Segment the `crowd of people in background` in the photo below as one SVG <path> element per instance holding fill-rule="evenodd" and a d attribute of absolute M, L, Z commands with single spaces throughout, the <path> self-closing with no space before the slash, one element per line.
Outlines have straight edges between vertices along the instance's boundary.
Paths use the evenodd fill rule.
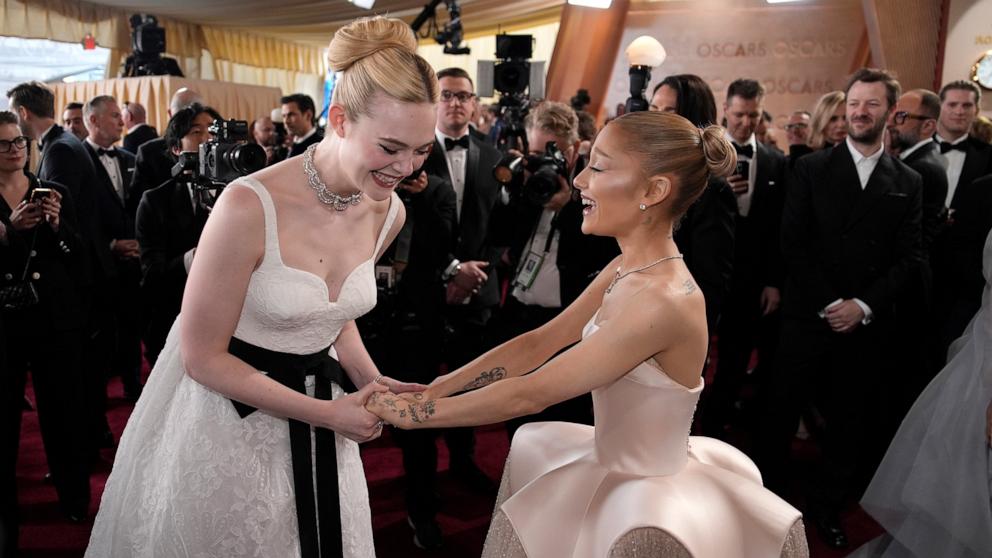
<path fill-rule="evenodd" d="M 714 372 L 697 412 L 695 430 L 740 446 L 760 465 L 766 485 L 786 498 L 804 491 L 806 520 L 834 548 L 849 544 L 840 513 L 863 493 L 907 410 L 946 362 L 949 345 L 960 336 L 982 303 L 982 251 L 992 222 L 992 122 L 978 114 L 982 92 L 972 81 L 949 82 L 938 92 L 902 89 L 885 71 L 860 70 L 846 89 L 825 94 L 815 105 L 774 117 L 765 109 L 766 93 L 759 81 L 741 78 L 730 84 L 721 108 L 707 83 L 693 74 L 667 76 L 653 90 L 649 109 L 677 113 L 699 127 L 721 121 L 738 154 L 738 171 L 727 179 L 713 179 L 679 226 L 674 238 L 706 300 Z M 142 359 L 153 365 L 181 306 L 185 283 L 212 201 L 173 176 L 177 157 L 210 140 L 210 123 L 223 117 L 195 92 L 184 88 L 170 99 L 168 125 L 162 133 L 148 123 L 144 106 L 105 95 L 66 104 L 59 116 L 52 91 L 40 83 L 24 83 L 7 92 L 11 109 L 0 113 L 0 273 L 9 282 L 33 274 L 38 302 L 0 311 L 1 409 L 0 517 L 9 549 L 17 547 L 16 465 L 26 378 L 29 370 L 53 484 L 67 519 L 83 522 L 90 499 L 89 469 L 101 450 L 116 443 L 106 421 L 107 380 L 119 375 L 129 401 L 140 398 Z M 527 139 L 508 154 L 498 150 L 500 107 L 481 104 L 469 73 L 451 67 L 437 73 L 441 87 L 435 144 L 423 168 L 398 186 L 408 219 L 377 267 L 379 306 L 358 323 L 367 347 L 383 372 L 403 381 L 426 383 L 501 342 L 546 323 L 568 305 L 620 251 L 613 241 L 580 233 L 583 209 L 570 180 L 587 165 L 597 126 L 583 90 L 568 104 L 551 99 L 532 104 L 523 123 Z M 439 548 L 436 438 L 441 434 L 450 449 L 452 478 L 495 499 L 496 484 L 475 465 L 472 429 L 396 431 L 407 476 L 407 507 L 417 546 Z M 251 121 L 250 140 L 265 149 L 267 166 L 282 163 L 324 139 L 313 99 L 303 93 L 282 97 L 278 108 Z M 502 185 L 492 171 L 506 157 L 544 154 L 552 143 L 566 161 L 545 199 L 528 195 L 529 179 Z M 799 486 L 790 452 L 794 436 L 811 437 L 822 449 L 811 486 Z M 588 395 L 554 406 L 529 420 L 564 420 L 590 424 L 593 409 Z M 26 172 L 32 146 L 37 144 L 37 172 Z M 511 437 L 520 420 L 506 424 Z"/>

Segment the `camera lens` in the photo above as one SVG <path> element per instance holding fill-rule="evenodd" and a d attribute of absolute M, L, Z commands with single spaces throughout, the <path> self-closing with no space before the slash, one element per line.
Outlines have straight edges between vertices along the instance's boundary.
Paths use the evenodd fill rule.
<path fill-rule="evenodd" d="M 227 153 L 228 163 L 230 167 L 242 175 L 251 174 L 265 167 L 266 161 L 266 155 L 264 149 L 255 144 L 243 144 L 235 147 Z"/>

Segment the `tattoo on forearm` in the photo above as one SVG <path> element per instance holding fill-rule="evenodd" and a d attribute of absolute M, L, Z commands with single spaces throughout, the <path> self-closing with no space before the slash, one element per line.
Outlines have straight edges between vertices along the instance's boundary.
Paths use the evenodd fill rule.
<path fill-rule="evenodd" d="M 409 418 L 413 423 L 423 423 L 435 415 L 435 400 L 429 400 L 423 403 L 411 403 L 407 401 L 398 400 L 394 397 L 386 396 L 380 397 L 380 393 L 374 393 L 369 396 L 368 404 L 372 406 L 380 406 L 385 408 L 395 414 L 401 419 Z M 415 394 L 415 398 L 419 400 L 423 399 L 423 394 Z"/>
<path fill-rule="evenodd" d="M 483 372 L 477 377 L 463 387 L 462 390 L 466 391 L 480 388 L 502 379 L 507 375 L 504 367 L 498 367 L 491 370 Z"/>
<path fill-rule="evenodd" d="M 687 279 L 683 284 L 685 295 L 689 295 L 693 293 L 697 288 L 695 284 L 691 279 Z"/>
<path fill-rule="evenodd" d="M 435 401 L 432 400 L 425 403 L 419 404 L 409 404 L 409 410 L 411 421 L 415 423 L 422 423 L 426 421 L 435 414 Z"/>

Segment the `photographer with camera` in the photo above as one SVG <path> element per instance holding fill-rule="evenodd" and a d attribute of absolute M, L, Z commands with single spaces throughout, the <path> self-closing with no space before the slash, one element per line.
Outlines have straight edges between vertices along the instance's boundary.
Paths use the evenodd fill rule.
<path fill-rule="evenodd" d="M 0 343 L 6 346 L 7 357 L 5 373 L 0 380 L 0 524 L 6 532 L 7 541 L 0 539 L 0 555 L 16 555 L 17 538 L 15 469 L 20 438 L 22 406 L 28 369 L 30 368 L 47 462 L 63 513 L 74 523 L 85 519 L 90 498 L 89 465 L 84 377 L 80 369 L 87 319 L 87 301 L 79 278 L 87 273 L 87 246 L 77 232 L 73 203 L 67 189 L 53 182 L 43 181 L 24 171 L 30 139 L 19 130 L 15 114 L 0 110 L 0 320 L 6 325 Z"/>
<path fill-rule="evenodd" d="M 143 195 L 137 210 L 136 231 L 139 246 L 142 275 L 142 296 L 147 314 L 147 328 L 143 335 L 148 362 L 153 365 L 165 342 L 169 330 L 179 312 L 188 273 L 200 235 L 206 222 L 208 211 L 194 187 L 193 170 L 186 170 L 184 175 L 174 176 L 161 185 L 148 191 Z M 174 161 L 183 153 L 196 153 L 202 144 L 209 140 L 211 123 L 222 118 L 214 109 L 197 104 L 175 112 L 166 129 L 165 142 Z"/>
<path fill-rule="evenodd" d="M 510 217 L 508 261 L 512 276 L 510 291 L 496 321 L 497 334 L 501 342 L 546 324 L 575 299 L 603 267 L 620 253 L 616 242 L 609 238 L 589 236 L 582 234 L 582 202 L 573 198 L 571 179 L 585 165 L 578 155 L 578 118 L 574 110 L 564 103 L 545 101 L 530 108 L 523 123 L 530 152 L 525 156 L 511 150 L 494 170 L 497 179 L 504 183 L 511 197 L 508 213 Z M 591 424 L 591 398 L 587 395 L 555 405 L 536 415 L 509 421 L 507 426 L 510 438 L 520 425 L 537 420 L 561 420 Z"/>

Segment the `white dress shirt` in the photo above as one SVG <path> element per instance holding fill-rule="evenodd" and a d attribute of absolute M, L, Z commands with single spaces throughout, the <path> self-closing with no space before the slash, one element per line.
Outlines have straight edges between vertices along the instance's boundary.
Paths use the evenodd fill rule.
<path fill-rule="evenodd" d="M 445 149 L 445 137 L 454 140 L 460 139 L 445 134 L 439 130 L 436 130 L 436 137 L 444 154 L 448 166 L 449 174 L 451 177 L 452 186 L 456 194 L 456 208 L 459 219 L 461 216 L 466 178 L 467 154 L 467 150 L 458 145 L 449 150 Z"/>
<path fill-rule="evenodd" d="M 953 149 L 941 155 L 947 161 L 945 166 L 947 174 L 948 183 L 947 196 L 945 204 L 949 208 L 959 182 L 966 156 L 966 152 L 957 149 Z M 938 143 L 945 142 L 956 145 L 966 141 L 969 135 L 965 134 L 953 141 L 942 138 L 939 134 L 935 134 L 935 138 Z"/>
<path fill-rule="evenodd" d="M 86 140 L 90 145 L 98 154 L 98 158 L 110 177 L 113 186 L 117 194 L 123 203 L 124 199 L 124 189 L 123 180 L 118 162 L 118 158 L 104 154 L 100 156 L 99 151 L 105 149 L 91 140 L 88 136 Z M 112 145 L 109 150 L 115 149 Z"/>
<path fill-rule="evenodd" d="M 880 145 L 877 151 L 868 156 L 862 155 L 854 146 L 852 140 L 848 136 L 846 143 L 856 166 L 862 191 L 865 189 L 872 173 L 876 167 L 879 160 L 884 152 L 884 143 Z"/>
<path fill-rule="evenodd" d="M 528 289 L 524 289 L 519 286 L 514 287 L 513 295 L 517 300 L 526 305 L 535 305 L 548 308 L 561 308 L 561 293 L 560 277 L 556 261 L 560 234 L 557 228 L 552 229 L 552 223 L 557 211 L 544 208 L 530 241 L 523 251 L 519 268 L 526 260 L 529 252 L 543 253 L 544 258 L 540 268 L 531 285 Z M 547 243 L 549 234 L 553 234 L 551 244 Z M 544 247 L 548 245 L 548 251 L 544 252 Z"/>
<path fill-rule="evenodd" d="M 729 133 L 725 131 L 726 139 L 733 144 L 743 147 L 751 146 L 753 155 L 750 159 L 739 154 L 737 159 L 749 162 L 749 170 L 747 178 L 748 184 L 748 188 L 745 193 L 736 195 L 739 214 L 743 217 L 748 217 L 755 186 L 757 169 L 757 142 L 754 134 L 743 144 L 739 144 Z"/>
<path fill-rule="evenodd" d="M 317 126 L 313 126 L 309 132 L 303 136 L 298 138 L 294 137 L 293 142 L 295 144 L 301 143 L 305 141 L 315 134 L 318 130 Z"/>

